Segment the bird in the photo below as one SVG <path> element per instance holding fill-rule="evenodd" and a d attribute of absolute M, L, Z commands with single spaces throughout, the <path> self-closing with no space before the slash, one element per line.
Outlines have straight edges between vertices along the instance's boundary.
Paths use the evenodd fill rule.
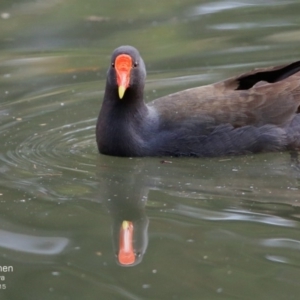
<path fill-rule="evenodd" d="M 144 61 L 136 48 L 127 45 L 116 48 L 113 52 L 108 70 L 104 96 L 96 126 L 96 140 L 99 152 L 105 155 L 125 157 L 213 157 L 250 154 L 255 153 L 294 150 L 299 150 L 300 146 L 300 61 L 275 67 L 259 68 L 219 82 L 203 86 L 191 88 L 161 97 L 148 103 L 144 102 L 144 89 L 146 77 L 146 70 Z"/>

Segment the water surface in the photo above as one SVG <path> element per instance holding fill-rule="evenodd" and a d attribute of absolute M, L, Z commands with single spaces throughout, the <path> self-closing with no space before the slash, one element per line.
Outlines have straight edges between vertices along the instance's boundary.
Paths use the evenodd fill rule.
<path fill-rule="evenodd" d="M 256 67 L 287 63 L 299 59 L 300 38 L 298 1 L 182 1 L 119 1 L 72 0 L 6 1 L 0 3 L 0 137 L 0 266 L 13 266 L 13 272 L 0 274 L 6 277 L 0 283 L 1 299 L 237 299 L 299 299 L 300 254 L 299 211 L 300 168 L 295 158 L 286 152 L 227 158 L 202 159 L 178 158 L 117 158 L 98 154 L 94 134 L 96 120 L 101 104 L 110 54 L 118 45 L 129 44 L 139 49 L 146 63 L 148 73 L 145 95 L 146 101 L 183 89 L 210 83 Z M 133 267 L 120 266 L 116 258 L 119 228 L 122 220 L 131 218 L 137 223 L 139 256 Z"/>

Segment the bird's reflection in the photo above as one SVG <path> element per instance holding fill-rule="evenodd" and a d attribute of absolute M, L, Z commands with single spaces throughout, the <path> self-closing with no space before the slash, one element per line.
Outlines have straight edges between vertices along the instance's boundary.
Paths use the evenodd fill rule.
<path fill-rule="evenodd" d="M 142 260 L 148 244 L 148 230 L 149 220 L 145 212 L 145 198 L 141 199 L 134 199 L 137 195 L 133 195 L 134 198 L 127 198 L 122 199 L 118 197 L 113 198 L 109 201 L 107 201 L 107 206 L 113 221 L 112 225 L 113 247 L 118 264 L 125 266 L 133 266 L 139 264 Z"/>
<path fill-rule="evenodd" d="M 117 263 L 122 266 L 135 266 L 141 262 L 146 251 L 148 243 L 148 229 L 149 221 L 145 211 L 145 206 L 149 190 L 149 177 L 145 174 L 144 163 L 140 162 L 133 164 L 129 163 L 128 160 L 116 159 L 120 163 L 116 165 L 111 163 L 107 165 L 103 169 L 103 165 L 98 169 L 101 170 L 100 179 L 101 198 L 107 209 L 112 219 L 112 230 L 113 250 L 115 254 Z"/>

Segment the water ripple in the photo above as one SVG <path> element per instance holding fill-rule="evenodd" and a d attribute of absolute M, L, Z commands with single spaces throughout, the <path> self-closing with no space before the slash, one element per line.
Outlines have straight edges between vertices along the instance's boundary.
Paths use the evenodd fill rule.
<path fill-rule="evenodd" d="M 73 195 L 72 190 L 77 189 L 78 193 L 83 193 L 87 190 L 82 182 L 74 182 L 74 178 L 78 178 L 82 181 L 87 180 L 95 171 L 95 158 L 97 154 L 97 149 L 95 141 L 95 133 L 96 114 L 90 114 L 100 107 L 99 100 L 95 101 L 95 92 L 92 96 L 88 93 L 93 89 L 87 84 L 76 84 L 76 94 L 72 93 L 75 86 L 71 85 L 67 91 L 65 87 L 44 91 L 38 91 L 35 95 L 25 94 L 21 97 L 15 99 L 4 105 L 5 109 L 1 109 L 0 134 L 3 142 L 0 157 L 0 185 L 23 191 L 30 194 L 47 196 L 48 199 L 68 199 Z M 80 174 L 85 175 L 80 178 Z"/>
<path fill-rule="evenodd" d="M 25 252 L 34 254 L 47 255 L 56 255 L 60 253 L 65 249 L 69 242 L 67 238 L 57 237 L 44 237 L 32 236 L 23 234 L 8 232 L 10 231 L 0 230 L 1 239 L 0 242 L 0 247 L 6 248 L 12 250 Z"/>
<path fill-rule="evenodd" d="M 277 238 L 275 239 L 266 239 L 261 242 L 262 245 L 264 246 L 278 248 L 284 248 L 300 250 L 300 241 L 291 239 L 283 238 Z"/>
<path fill-rule="evenodd" d="M 2 160 L 4 160 L 11 165 L 17 166 L 21 168 L 28 168 L 29 163 L 35 170 L 39 166 L 60 168 L 66 167 L 66 156 L 75 155 L 78 162 L 84 153 L 88 152 L 88 149 L 95 149 L 94 134 L 95 120 L 91 120 L 86 120 L 62 126 L 33 134 L 28 137 L 24 140 L 13 150 L 8 150 L 6 153 L 6 158 L 2 154 Z"/>
<path fill-rule="evenodd" d="M 243 8 L 247 7 L 268 6 L 274 6 L 285 5 L 294 2 L 290 1 L 283 2 L 279 1 L 274 1 L 262 2 L 252 3 L 240 1 L 216 1 L 218 2 L 213 2 L 207 3 L 194 7 L 190 14 L 192 16 L 193 16 L 218 13 L 227 10 L 231 10 Z"/>
<path fill-rule="evenodd" d="M 279 226 L 284 227 L 296 227 L 298 226 L 297 222 L 285 219 L 277 216 L 259 213 L 251 212 L 244 210 L 239 210 L 229 209 L 222 211 L 216 211 L 208 210 L 201 208 L 201 209 L 193 207 L 183 205 L 179 204 L 176 208 L 169 211 L 178 215 L 186 216 L 191 218 L 214 221 L 241 221 L 245 222 L 245 221 Z"/>

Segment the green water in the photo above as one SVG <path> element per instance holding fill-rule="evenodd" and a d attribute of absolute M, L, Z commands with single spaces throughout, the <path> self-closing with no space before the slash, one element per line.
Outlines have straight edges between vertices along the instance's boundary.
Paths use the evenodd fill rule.
<path fill-rule="evenodd" d="M 288 152 L 229 158 L 196 159 L 124 158 L 109 157 L 98 154 L 95 141 L 95 123 L 102 101 L 106 72 L 112 50 L 125 43 L 138 48 L 146 63 L 148 73 L 145 97 L 147 101 L 176 91 L 217 81 L 257 67 L 286 63 L 299 59 L 300 40 L 299 1 L 289 1 L 149 1 L 41 0 L 37 1 L 3 0 L 0 5 L 0 265 L 0 300 L 95 299 L 299 299 L 300 254 L 299 209 L 300 167 Z M 139 258 L 133 267 L 120 266 L 116 259 L 120 220 L 131 218 L 137 222 Z M 4 266 L 10 266 L 14 269 L 6 273 Z"/>

